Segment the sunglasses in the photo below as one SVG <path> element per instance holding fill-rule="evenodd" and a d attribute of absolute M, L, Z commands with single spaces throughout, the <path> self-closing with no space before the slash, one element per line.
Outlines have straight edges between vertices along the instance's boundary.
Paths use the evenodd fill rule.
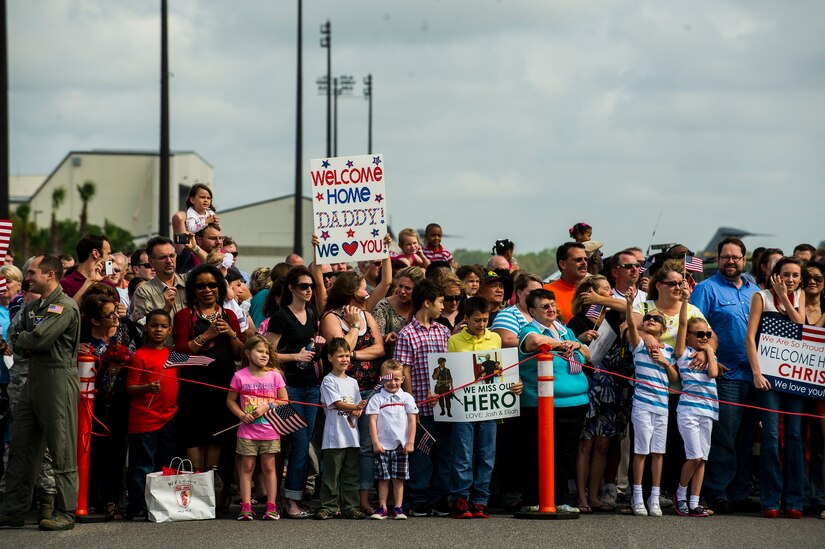
<path fill-rule="evenodd" d="M 311 283 L 297 283 L 299 284 L 294 284 L 293 286 L 301 291 L 305 291 L 310 290 L 315 286 Z"/>
<path fill-rule="evenodd" d="M 646 321 L 652 320 L 664 326 L 665 324 L 664 318 L 660 315 L 646 314 L 643 318 L 643 322 L 648 322 Z"/>
<path fill-rule="evenodd" d="M 335 275 L 335 273 L 331 272 L 327 272 L 322 274 L 323 278 L 326 280 L 333 278 Z"/>
<path fill-rule="evenodd" d="M 551 303 L 547 303 L 545 304 L 535 308 L 546 310 L 550 309 L 551 307 L 555 307 L 555 304 Z"/>
<path fill-rule="evenodd" d="M 821 283 L 825 281 L 825 277 L 821 276 L 814 275 L 810 275 L 809 278 L 809 279 L 814 281 L 818 283 Z"/>
<path fill-rule="evenodd" d="M 454 302 L 456 303 L 460 302 L 463 296 L 460 293 L 459 295 L 449 296 L 444 295 L 444 302 L 446 303 L 450 303 Z"/>
<path fill-rule="evenodd" d="M 634 268 L 638 269 L 642 266 L 638 262 L 634 263 L 633 263 L 627 262 L 629 263 L 625 263 L 618 265 L 619 268 L 626 269 L 630 269 Z"/>
<path fill-rule="evenodd" d="M 134 267 L 142 267 L 147 269 L 151 269 L 152 267 L 151 263 L 147 262 L 145 263 L 140 263 L 132 265 Z M 160 258 L 156 258 L 160 261 L 162 261 L 166 259 L 165 255 L 164 257 Z"/>
<path fill-rule="evenodd" d="M 713 331 L 710 330 L 706 331 L 699 331 L 687 332 L 695 336 L 699 339 L 703 339 L 704 338 L 710 339 L 712 336 L 712 332 Z"/>
<path fill-rule="evenodd" d="M 663 281 L 658 283 L 671 287 L 669 288 L 676 288 L 682 285 L 682 281 L 675 281 L 671 280 L 669 281 Z"/>
<path fill-rule="evenodd" d="M 197 290 L 204 290 L 208 288 L 208 289 L 213 290 L 218 288 L 218 284 L 215 282 L 211 282 L 207 283 L 198 283 L 193 286 Z"/>

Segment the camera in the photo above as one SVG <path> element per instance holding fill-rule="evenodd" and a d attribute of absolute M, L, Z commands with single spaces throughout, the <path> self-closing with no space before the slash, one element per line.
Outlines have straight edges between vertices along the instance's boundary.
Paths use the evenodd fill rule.
<path fill-rule="evenodd" d="M 189 240 L 189 235 L 186 233 L 178 233 L 174 234 L 174 243 L 177 244 L 181 244 L 185 245 L 188 244 Z"/>
<path fill-rule="evenodd" d="M 104 262 L 104 267 L 105 275 L 110 276 L 114 274 L 113 266 L 113 262 L 114 261 L 108 260 Z"/>

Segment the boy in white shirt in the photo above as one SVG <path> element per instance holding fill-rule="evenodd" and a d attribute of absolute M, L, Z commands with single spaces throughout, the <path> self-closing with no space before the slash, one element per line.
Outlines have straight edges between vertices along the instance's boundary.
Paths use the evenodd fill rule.
<path fill-rule="evenodd" d="M 350 364 L 351 348 L 344 338 L 333 338 L 327 345 L 328 358 L 332 366 L 332 371 L 323 378 L 321 386 L 321 401 L 326 407 L 326 417 L 322 441 L 323 479 L 320 494 L 321 507 L 315 515 L 315 519 L 324 520 L 334 518 L 340 493 L 342 514 L 345 518 L 362 519 L 367 517 L 359 508 L 359 466 L 360 446 L 357 419 L 361 414 L 367 403 L 361 399 L 357 381 L 345 374 Z"/>
<path fill-rule="evenodd" d="M 392 481 L 394 501 L 394 515 L 396 520 L 403 520 L 407 518 L 402 509 L 404 486 L 404 481 L 409 478 L 409 464 L 408 455 L 413 452 L 418 409 L 411 395 L 400 388 L 404 380 L 402 363 L 394 360 L 386 360 L 381 367 L 381 376 L 392 375 L 391 379 L 387 380 L 380 392 L 370 399 L 366 409 L 369 419 L 370 433 L 375 454 L 374 473 L 378 483 L 379 506 L 370 518 L 380 520 L 387 519 L 387 501 L 390 481 Z"/>

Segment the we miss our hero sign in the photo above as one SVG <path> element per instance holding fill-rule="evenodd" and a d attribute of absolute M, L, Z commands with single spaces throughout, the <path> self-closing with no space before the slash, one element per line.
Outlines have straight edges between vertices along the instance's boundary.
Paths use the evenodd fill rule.
<path fill-rule="evenodd" d="M 388 254 L 383 240 L 387 232 L 385 174 L 382 154 L 375 154 L 310 160 L 310 170 L 313 198 L 313 231 L 320 241 L 316 251 L 316 264 L 322 264 L 382 259 Z"/>

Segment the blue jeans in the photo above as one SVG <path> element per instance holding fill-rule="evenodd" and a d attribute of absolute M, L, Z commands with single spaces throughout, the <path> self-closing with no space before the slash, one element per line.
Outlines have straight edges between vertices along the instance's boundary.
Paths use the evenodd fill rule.
<path fill-rule="evenodd" d="M 358 420 L 360 450 L 359 455 L 359 490 L 370 490 L 374 485 L 374 456 L 372 442 L 369 427 L 369 417 L 366 413 L 362 413 Z M 372 391 L 366 390 L 361 392 L 362 399 L 366 398 Z"/>
<path fill-rule="evenodd" d="M 487 505 L 490 493 L 489 486 L 495 461 L 497 425 L 495 419 L 477 422 L 455 423 L 452 428 L 450 494 L 454 500 L 460 498 L 468 500 L 472 503 Z"/>
<path fill-rule="evenodd" d="M 725 500 L 731 502 L 738 502 L 748 497 L 751 477 L 750 462 L 755 435 L 758 423 L 758 413 L 752 410 L 736 406 L 720 404 L 718 421 L 714 424 L 711 437 L 711 447 L 707 464 L 703 486 L 704 496 L 711 502 Z M 755 389 L 752 382 L 718 379 L 717 384 L 718 396 L 720 400 L 753 405 Z"/>
<path fill-rule="evenodd" d="M 298 501 L 302 500 L 307 478 L 308 456 L 309 445 L 315 425 L 318 407 L 292 403 L 293 408 L 307 421 L 308 426 L 290 434 L 291 442 L 291 451 L 289 458 L 286 477 L 284 481 L 284 497 Z M 289 399 L 310 403 L 320 403 L 320 386 L 306 387 L 296 387 L 286 386 Z"/>
<path fill-rule="evenodd" d="M 417 449 L 409 456 L 410 478 L 406 485 L 406 498 L 410 504 L 422 503 L 433 504 L 446 500 L 450 479 L 450 458 L 452 425 L 448 423 L 436 423 L 432 416 L 419 416 L 419 423 L 416 434 L 416 447 L 423 432 L 422 425 L 435 438 L 436 442 L 428 456 Z"/>
<path fill-rule="evenodd" d="M 143 514 L 145 510 L 145 491 L 146 477 L 149 473 L 161 471 L 161 466 L 168 466 L 175 455 L 176 445 L 175 419 L 171 418 L 163 427 L 155 431 L 129 435 L 128 491 L 130 495 L 127 508 L 129 515 L 134 516 Z"/>
<path fill-rule="evenodd" d="M 761 412 L 762 430 L 762 439 L 759 464 L 760 486 L 760 498 L 763 508 L 767 510 L 779 510 L 781 499 L 786 509 L 802 510 L 804 503 L 805 457 L 801 434 L 801 416 L 784 415 L 784 442 L 783 454 L 780 467 L 779 444 L 779 414 L 768 412 Z M 804 407 L 804 398 L 771 390 L 757 392 L 757 401 L 761 407 L 790 412 L 802 412 Z"/>

